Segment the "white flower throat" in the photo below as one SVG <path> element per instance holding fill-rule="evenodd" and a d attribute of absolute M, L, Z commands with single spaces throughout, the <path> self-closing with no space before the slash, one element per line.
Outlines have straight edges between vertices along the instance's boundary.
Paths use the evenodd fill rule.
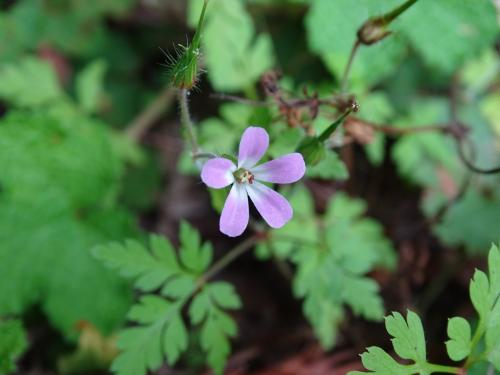
<path fill-rule="evenodd" d="M 252 184 L 254 180 L 254 176 L 249 170 L 242 168 L 240 168 L 234 172 L 233 175 L 236 181 L 237 182 L 241 184 L 246 183 Z"/>

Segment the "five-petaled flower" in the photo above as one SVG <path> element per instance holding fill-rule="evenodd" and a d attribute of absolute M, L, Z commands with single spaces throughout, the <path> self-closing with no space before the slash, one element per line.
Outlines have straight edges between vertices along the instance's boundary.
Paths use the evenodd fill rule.
<path fill-rule="evenodd" d="M 263 128 L 257 127 L 250 127 L 245 130 L 240 141 L 237 167 L 231 160 L 221 157 L 210 159 L 204 164 L 201 174 L 202 181 L 211 188 L 223 188 L 233 184 L 222 211 L 220 219 L 220 229 L 222 233 L 232 237 L 241 235 L 249 223 L 249 211 L 248 196 L 251 199 L 258 211 L 269 225 L 274 228 L 280 228 L 290 220 L 293 215 L 292 207 L 284 197 L 259 181 L 271 183 L 286 184 L 295 182 L 302 178 L 305 172 L 305 164 L 301 153 L 291 153 L 257 166 L 257 162 L 263 157 L 269 145 L 269 136 Z"/>

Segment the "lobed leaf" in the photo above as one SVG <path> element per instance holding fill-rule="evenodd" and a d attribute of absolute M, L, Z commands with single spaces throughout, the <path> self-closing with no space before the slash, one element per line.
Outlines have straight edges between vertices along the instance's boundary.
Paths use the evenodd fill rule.
<path fill-rule="evenodd" d="M 446 346 L 448 354 L 451 359 L 455 361 L 461 361 L 469 355 L 471 351 L 471 329 L 469 323 L 464 318 L 458 317 L 453 317 L 448 322 L 447 332 L 450 339 L 446 342 Z"/>

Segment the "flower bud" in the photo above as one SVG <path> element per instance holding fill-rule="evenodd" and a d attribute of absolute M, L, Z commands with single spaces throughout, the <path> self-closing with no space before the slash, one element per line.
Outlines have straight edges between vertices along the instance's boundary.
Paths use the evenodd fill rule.
<path fill-rule="evenodd" d="M 172 85 L 181 89 L 191 89 L 196 85 L 200 71 L 199 64 L 200 54 L 201 34 L 208 0 L 205 0 L 203 6 L 198 23 L 198 24 L 192 43 L 185 46 L 181 45 L 176 58 L 169 58 L 170 71 L 169 72 L 170 78 Z"/>
<path fill-rule="evenodd" d="M 370 19 L 364 23 L 358 31 L 357 36 L 360 43 L 366 45 L 371 45 L 376 43 L 380 41 L 391 34 L 391 31 L 387 29 L 388 24 L 384 17 L 379 17 Z"/>

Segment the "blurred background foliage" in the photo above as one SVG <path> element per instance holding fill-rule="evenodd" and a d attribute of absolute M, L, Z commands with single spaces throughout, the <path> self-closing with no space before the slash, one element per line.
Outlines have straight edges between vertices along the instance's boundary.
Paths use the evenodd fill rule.
<path fill-rule="evenodd" d="M 132 238 L 143 242 L 148 231 L 163 233 L 174 239 L 181 217 L 198 224 L 199 231 L 224 250 L 230 245 L 205 219 L 222 208 L 224 193 L 211 191 L 211 200 L 199 187 L 198 171 L 182 144 L 175 106 L 168 85 L 164 53 L 175 55 L 177 46 L 192 35 L 203 0 L 0 0 L 0 315 L 10 319 L 0 322 L 0 333 L 9 332 L 15 359 L 28 345 L 19 318 L 25 322 L 31 348 L 22 363 L 25 370 L 38 365 L 70 372 L 88 365 L 105 368 L 116 353 L 107 338 L 123 326 L 134 296 L 132 287 L 90 255 L 90 248 L 108 241 Z M 457 140 L 444 132 L 419 131 L 414 128 L 461 122 L 466 126 L 473 164 L 487 168 L 500 164 L 500 44 L 499 13 L 492 0 L 421 0 L 391 24 L 392 35 L 373 46 L 361 46 L 351 68 L 348 92 L 354 94 L 360 109 L 330 140 L 320 163 L 308 169 L 305 186 L 287 191 L 296 212 L 294 220 L 257 246 L 256 254 L 259 259 L 275 259 L 293 267 L 293 294 L 304 302 L 303 311 L 325 349 L 335 345 L 342 322 L 352 317 L 345 309 L 369 320 L 381 320 L 389 303 L 390 308 L 406 305 L 391 292 L 385 304 L 379 288 L 390 289 L 383 277 L 371 277 L 383 268 L 398 272 L 397 254 L 407 247 L 426 247 L 432 260 L 440 250 L 480 258 L 500 234 L 500 179 L 498 174 L 474 174 L 457 153 Z M 388 12 L 402 2 L 398 0 L 210 0 L 202 42 L 202 63 L 206 72 L 191 97 L 201 145 L 205 151 L 232 154 L 245 127 L 252 123 L 267 128 L 271 136 L 270 157 L 294 151 L 306 135 L 320 134 L 339 114 L 335 106 L 323 105 L 317 113 L 307 107 L 286 109 L 279 100 L 331 98 L 339 94 L 341 81 L 358 29 L 367 18 Z M 97 346 L 108 344 L 110 355 L 103 359 L 87 353 Z M 5 361 L 0 341 L 0 373 L 13 371 L 12 361 Z M 184 366 L 200 366 L 195 352 Z M 44 340 L 52 340 L 51 350 L 42 350 Z M 276 85 L 280 98 L 270 91 L 269 86 Z M 37 338 L 41 326 L 50 331 Z M 301 242 L 314 242 L 311 246 L 297 246 Z M 78 345 L 77 354 L 67 357 Z M 416 289 L 433 278 L 429 276 Z"/>

